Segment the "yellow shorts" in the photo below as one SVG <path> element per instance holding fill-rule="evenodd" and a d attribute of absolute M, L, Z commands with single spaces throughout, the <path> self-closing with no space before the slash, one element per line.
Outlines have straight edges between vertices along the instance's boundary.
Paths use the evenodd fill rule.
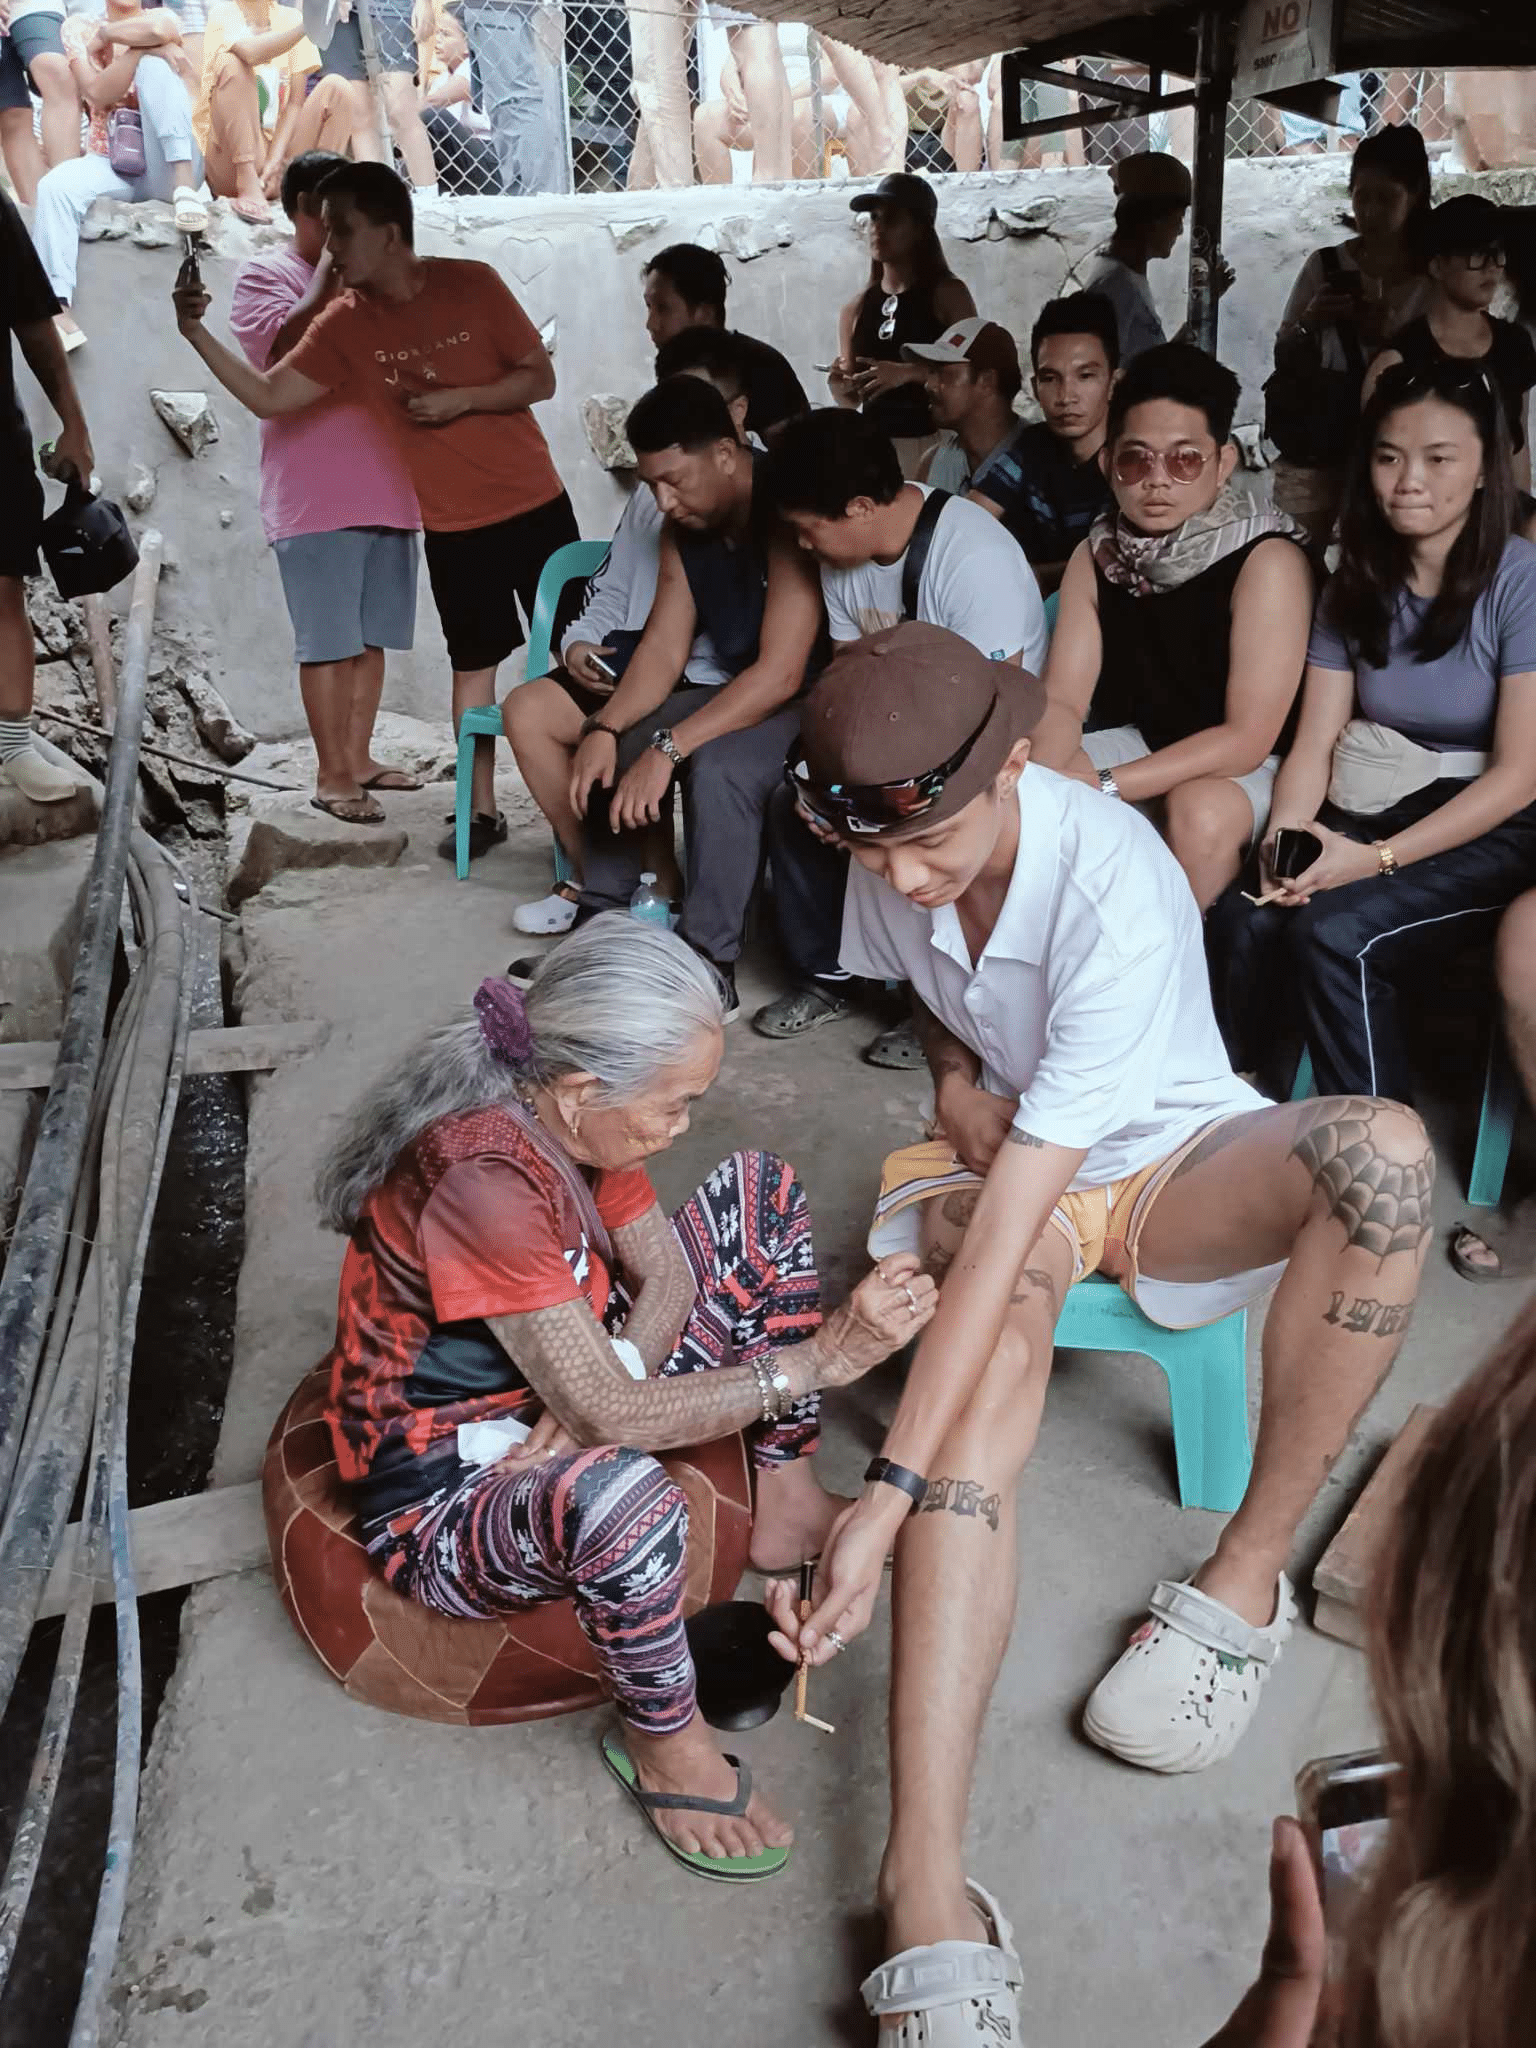
<path fill-rule="evenodd" d="M 1066 1238 L 1073 1256 L 1073 1286 L 1109 1264 L 1111 1275 L 1151 1320 L 1170 1328 L 1186 1328 L 1217 1320 L 1265 1296 L 1278 1282 L 1284 1263 L 1200 1282 L 1175 1282 L 1144 1277 L 1138 1267 L 1138 1244 L 1153 1206 L 1177 1170 L 1202 1142 L 1232 1117 L 1215 1119 L 1162 1158 L 1122 1179 L 1097 1187 L 1066 1192 L 1052 1211 L 1048 1222 Z M 927 1202 L 960 1190 L 980 1188 L 982 1180 L 957 1161 L 948 1143 L 931 1139 L 899 1150 L 887 1158 L 868 1247 L 874 1258 L 921 1250 L 921 1208 Z"/>

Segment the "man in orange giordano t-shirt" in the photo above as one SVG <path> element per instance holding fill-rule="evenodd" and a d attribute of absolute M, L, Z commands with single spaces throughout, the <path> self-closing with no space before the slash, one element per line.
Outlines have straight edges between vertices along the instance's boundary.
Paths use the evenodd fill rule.
<path fill-rule="evenodd" d="M 575 517 L 530 405 L 554 395 L 555 370 L 532 322 L 493 268 L 480 262 L 416 256 L 410 190 L 387 166 L 361 162 L 342 166 L 319 187 L 332 268 L 347 289 L 312 321 L 295 348 L 263 372 L 215 338 L 202 323 L 210 299 L 202 285 L 179 275 L 174 297 L 180 329 L 222 385 L 261 419 L 293 413 L 339 391 L 372 407 L 397 441 L 419 499 L 432 589 L 452 663 L 455 725 L 467 708 L 492 704 L 497 666 L 525 640 L 516 602 L 530 620 L 542 567 L 554 549 L 579 537 Z M 482 740 L 476 750 L 471 851 L 476 856 L 507 834 L 493 794 L 494 742 Z M 453 858 L 452 831 L 438 850 Z"/>

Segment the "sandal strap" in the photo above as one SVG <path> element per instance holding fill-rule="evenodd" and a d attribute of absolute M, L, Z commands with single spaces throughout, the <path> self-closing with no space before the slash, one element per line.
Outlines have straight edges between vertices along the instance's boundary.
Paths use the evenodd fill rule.
<path fill-rule="evenodd" d="M 644 1791 L 636 1784 L 632 1791 L 639 1804 L 648 1810 L 689 1811 L 732 1817 L 744 1817 L 751 1795 L 752 1779 L 749 1767 L 732 1755 L 725 1754 L 724 1760 L 735 1768 L 737 1780 L 736 1792 L 732 1800 L 726 1801 L 686 1794 L 668 1795 Z"/>
<path fill-rule="evenodd" d="M 1275 1659 L 1279 1646 L 1268 1631 L 1253 1627 L 1235 1612 L 1188 1583 L 1158 1582 L 1148 1604 L 1152 1615 L 1177 1632 L 1216 1653 L 1269 1665 Z"/>
<path fill-rule="evenodd" d="M 864 1981 L 860 1991 L 867 2009 L 873 2017 L 895 2012 L 914 2012 L 986 1997 L 994 1993 L 1016 1993 L 1024 1981 L 1019 1958 L 997 1947 L 979 1943 L 951 1941 L 907 1950 L 876 1968 Z"/>

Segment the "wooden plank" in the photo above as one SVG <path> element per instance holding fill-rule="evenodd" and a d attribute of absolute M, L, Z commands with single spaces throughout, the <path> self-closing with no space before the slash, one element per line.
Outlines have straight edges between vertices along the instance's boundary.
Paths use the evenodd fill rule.
<path fill-rule="evenodd" d="M 1340 1640 L 1356 1648 L 1364 1648 L 1364 1619 L 1354 1607 L 1325 1595 L 1319 1595 L 1315 1600 L 1312 1620 L 1313 1628 L 1318 1632 Z"/>
<path fill-rule="evenodd" d="M 1401 1486 L 1438 1411 L 1422 1403 L 1415 1407 L 1313 1573 L 1313 1587 L 1318 1599 L 1313 1624 L 1324 1632 L 1358 1644 L 1365 1630 L 1361 1607 L 1396 1507 Z"/>
<path fill-rule="evenodd" d="M 316 1019 L 290 1023 L 276 1022 L 193 1030 L 189 1036 L 187 1067 L 188 1075 L 264 1071 L 276 1067 L 283 1059 L 313 1050 L 326 1039 L 330 1026 Z M 0 1089 L 46 1088 L 51 1081 L 57 1054 L 57 1042 L 29 1041 L 0 1045 Z"/>
<path fill-rule="evenodd" d="M 141 1507 L 130 1511 L 130 1538 L 139 1594 L 157 1593 L 231 1573 L 268 1565 L 269 1557 L 259 1481 Z M 79 1523 L 71 1523 L 48 1581 L 39 1618 L 62 1614 L 66 1609 L 76 1576 Z M 97 1582 L 94 1597 L 97 1604 L 113 1599 L 110 1577 Z"/>

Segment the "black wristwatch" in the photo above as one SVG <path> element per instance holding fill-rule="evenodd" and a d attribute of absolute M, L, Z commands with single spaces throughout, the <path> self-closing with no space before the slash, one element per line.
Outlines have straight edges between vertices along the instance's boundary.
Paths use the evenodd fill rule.
<path fill-rule="evenodd" d="M 920 1506 L 927 1495 L 928 1483 L 924 1477 L 908 1468 L 898 1465 L 883 1457 L 877 1456 L 871 1461 L 864 1474 L 865 1484 L 884 1483 L 907 1495 L 915 1505 Z"/>
<path fill-rule="evenodd" d="M 580 738 L 584 739 L 594 732 L 603 732 L 615 738 L 616 744 L 623 736 L 619 730 L 604 722 L 601 713 L 594 713 L 587 716 L 583 721 L 580 732 Z"/>

